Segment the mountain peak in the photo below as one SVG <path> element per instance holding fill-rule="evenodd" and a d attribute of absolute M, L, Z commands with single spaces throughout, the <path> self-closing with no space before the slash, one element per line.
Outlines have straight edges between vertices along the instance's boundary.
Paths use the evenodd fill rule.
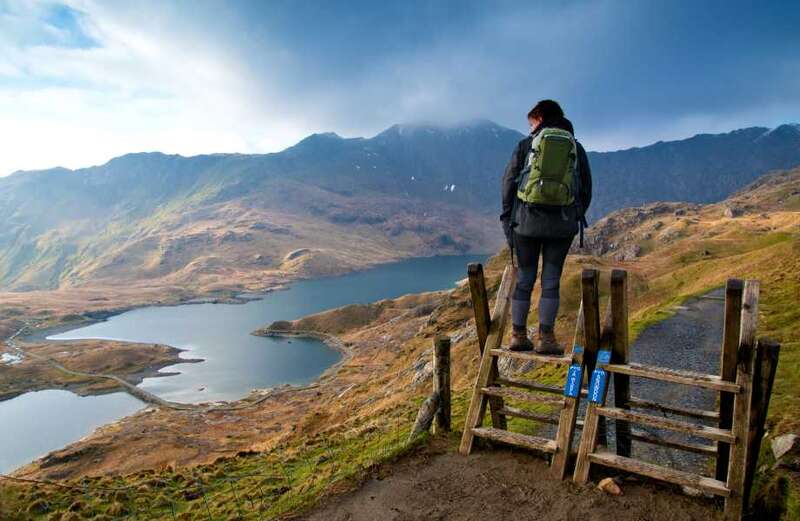
<path fill-rule="evenodd" d="M 440 135 L 444 135 L 461 134 L 467 132 L 493 132 L 493 133 L 513 131 L 487 119 L 473 119 L 446 125 L 438 124 L 422 121 L 397 124 L 393 125 L 375 136 L 377 138 L 399 136 Z"/>
<path fill-rule="evenodd" d="M 794 123 L 785 123 L 787 124 L 782 124 L 770 129 L 766 129 L 759 137 L 758 139 L 767 138 L 788 139 L 793 140 L 800 137 L 800 124 Z"/>
<path fill-rule="evenodd" d="M 322 133 L 315 133 L 308 136 L 286 150 L 286 152 L 293 152 L 320 149 L 327 147 L 335 146 L 345 141 L 341 136 L 334 132 L 326 132 Z"/>

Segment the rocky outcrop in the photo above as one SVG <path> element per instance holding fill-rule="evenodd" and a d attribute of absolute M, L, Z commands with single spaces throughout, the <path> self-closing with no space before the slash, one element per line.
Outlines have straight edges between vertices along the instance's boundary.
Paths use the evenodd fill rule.
<path fill-rule="evenodd" d="M 584 241 L 584 252 L 598 256 L 608 255 L 617 260 L 624 261 L 633 260 L 640 256 L 643 250 L 641 242 L 649 240 L 658 233 L 659 242 L 670 242 L 679 236 L 678 232 L 672 229 L 664 229 L 664 221 L 691 216 L 698 212 L 702 206 L 696 204 L 659 202 L 638 207 L 626 209 L 615 212 L 593 224 L 586 231 Z M 579 251 L 576 240 L 573 250 Z"/>

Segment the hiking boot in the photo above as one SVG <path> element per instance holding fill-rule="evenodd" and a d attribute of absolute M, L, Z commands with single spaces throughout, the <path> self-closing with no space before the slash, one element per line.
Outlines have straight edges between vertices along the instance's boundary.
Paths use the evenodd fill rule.
<path fill-rule="evenodd" d="M 548 355 L 563 355 L 564 351 L 563 347 L 557 342 L 555 335 L 553 331 L 544 331 L 540 329 L 539 333 L 539 337 L 534 349 L 537 354 Z"/>
<path fill-rule="evenodd" d="M 527 329 L 525 328 L 519 328 L 514 327 L 512 331 L 511 343 L 509 347 L 510 351 L 531 351 L 534 347 L 532 341 L 528 338 Z"/>

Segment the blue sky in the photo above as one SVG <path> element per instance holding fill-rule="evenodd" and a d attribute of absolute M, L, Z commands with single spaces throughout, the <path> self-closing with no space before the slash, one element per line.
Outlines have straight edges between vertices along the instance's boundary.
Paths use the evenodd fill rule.
<path fill-rule="evenodd" d="M 395 123 L 423 121 L 444 124 L 483 117 L 525 131 L 525 114 L 540 97 L 560 100 L 587 149 L 609 150 L 755 125 L 770 126 L 800 120 L 800 2 L 576 1 L 401 1 L 218 1 L 153 2 L 0 0 L 0 138 L 4 144 L 0 160 L 0 176 L 21 169 L 98 164 L 126 152 L 157 150 L 182 154 L 277 151 L 313 132 L 334 131 L 345 136 L 370 136 Z"/>

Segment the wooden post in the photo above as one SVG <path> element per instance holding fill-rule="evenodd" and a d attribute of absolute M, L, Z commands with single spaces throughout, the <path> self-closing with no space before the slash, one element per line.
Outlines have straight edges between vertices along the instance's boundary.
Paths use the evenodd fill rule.
<path fill-rule="evenodd" d="M 750 423 L 755 357 L 756 332 L 758 316 L 759 281 L 747 280 L 744 285 L 739 342 L 736 367 L 737 371 L 736 382 L 740 387 L 740 391 L 734 398 L 732 433 L 736 440 L 731 446 L 727 480 L 727 484 L 730 494 L 725 500 L 724 517 L 726 521 L 740 521 L 744 511 L 744 487 L 749 445 L 748 443 Z"/>
<path fill-rule="evenodd" d="M 413 427 L 409 436 L 409 440 L 413 440 L 418 435 L 429 430 L 440 404 L 440 396 L 434 391 L 423 403 L 418 412 Z"/>
<path fill-rule="evenodd" d="M 629 360 L 629 336 L 627 286 L 627 274 L 626 270 L 614 269 L 611 274 L 611 301 L 613 338 L 612 349 L 612 362 L 618 364 L 627 364 Z M 614 386 L 614 399 L 615 407 L 622 409 L 629 409 L 630 391 L 630 379 L 628 375 L 614 374 L 613 378 Z M 630 457 L 631 451 L 630 424 L 626 421 L 617 419 L 615 423 L 616 431 L 616 453 L 621 456 Z"/>
<path fill-rule="evenodd" d="M 469 263 L 468 268 L 468 277 L 478 342 L 479 352 L 482 356 L 492 320 L 489 311 L 489 303 L 483 268 L 481 263 Z M 489 397 L 489 404 L 493 427 L 503 429 L 507 428 L 506 418 L 498 412 L 505 406 L 501 397 Z M 500 377 L 496 359 L 492 359 L 490 380 L 493 381 Z"/>
<path fill-rule="evenodd" d="M 725 305 L 725 311 L 720 366 L 720 376 L 722 380 L 734 382 L 736 378 L 737 354 L 741 322 L 742 293 L 744 285 L 742 280 L 736 279 L 729 279 L 726 284 Z M 723 429 L 730 429 L 732 425 L 734 394 L 721 392 L 719 398 L 719 415 L 718 428 Z M 716 480 L 726 481 L 728 474 L 728 468 L 730 445 L 724 442 L 718 442 L 718 455 L 716 461 Z"/>
<path fill-rule="evenodd" d="M 769 404 L 780 352 L 780 343 L 767 339 L 759 339 L 757 344 L 754 371 L 753 390 L 751 404 L 751 412 L 748 442 L 748 458 L 744 483 L 743 510 L 747 512 L 751 490 L 761 448 L 761 442 L 764 436 Z"/>
<path fill-rule="evenodd" d="M 613 344 L 613 333 L 612 312 L 610 304 L 606 307 L 601 324 L 600 342 L 599 340 L 598 349 L 603 348 L 610 349 Z M 597 444 L 606 447 L 608 446 L 607 420 L 603 415 L 598 418 L 597 440 Z M 597 364 L 593 363 L 591 367 L 587 372 L 588 373 L 595 368 Z"/>
<path fill-rule="evenodd" d="M 493 371 L 497 370 L 496 357 L 491 355 L 491 350 L 500 348 L 509 313 L 510 305 L 510 296 L 516 280 L 516 270 L 511 266 L 506 266 L 496 299 L 486 343 L 469 407 L 466 417 L 464 430 L 459 450 L 462 455 L 470 455 L 474 439 L 472 429 L 477 427 L 482 423 L 487 401 L 486 395 L 481 392 L 482 388 L 493 385 L 494 381 Z M 496 428 L 506 428 L 495 425 Z"/>
<path fill-rule="evenodd" d="M 468 266 L 468 278 L 478 341 L 479 350 L 482 355 L 488 332 L 491 320 L 483 267 L 481 263 L 470 263 Z"/>
<path fill-rule="evenodd" d="M 560 413 L 556 437 L 557 449 L 551 461 L 552 472 L 559 479 L 564 479 L 566 475 L 567 464 L 570 458 L 572 443 L 580 401 L 580 389 L 577 397 L 565 396 L 564 405 Z M 572 345 L 568 351 L 572 359 L 571 363 L 585 369 L 583 344 L 584 338 L 583 330 L 584 326 L 584 319 L 583 302 L 581 302 L 577 316 L 575 332 Z M 582 386 L 579 381 L 579 390 Z"/>
<path fill-rule="evenodd" d="M 587 359 L 595 361 L 600 339 L 600 327 L 599 306 L 598 271 L 594 269 L 585 269 L 582 273 L 582 294 L 584 310 L 584 324 L 585 354 Z M 598 425 L 598 416 L 594 411 L 596 404 L 590 402 L 587 406 L 587 411 L 584 420 L 583 430 L 573 480 L 582 484 L 588 479 L 589 467 L 588 454 L 594 450 Z M 588 366 L 585 372 L 589 372 Z"/>
<path fill-rule="evenodd" d="M 445 336 L 435 338 L 433 366 L 434 378 L 433 390 L 439 397 L 439 407 L 436 414 L 435 433 L 450 431 L 451 425 L 451 398 L 450 375 L 450 355 L 451 343 L 450 338 Z"/>

